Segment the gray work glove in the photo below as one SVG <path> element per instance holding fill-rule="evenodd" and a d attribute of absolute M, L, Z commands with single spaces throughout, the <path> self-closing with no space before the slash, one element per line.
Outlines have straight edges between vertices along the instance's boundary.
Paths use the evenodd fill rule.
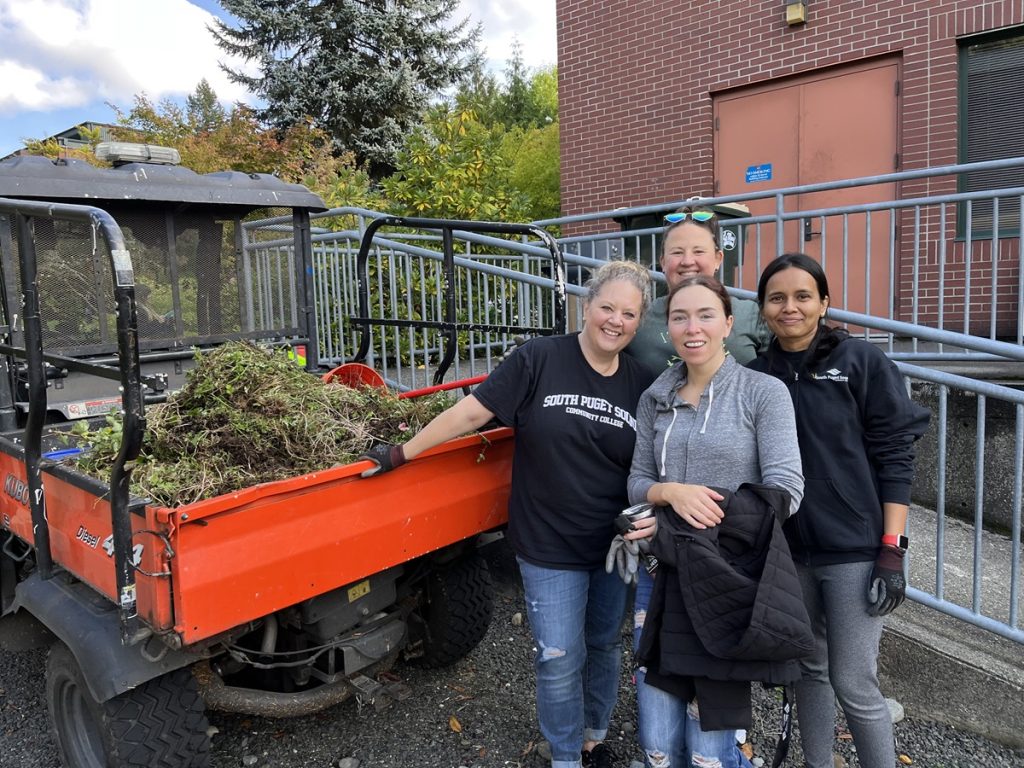
<path fill-rule="evenodd" d="M 885 616 L 892 612 L 903 602 L 905 597 L 906 583 L 903 572 L 903 561 L 905 550 L 884 544 L 880 549 L 869 583 L 868 602 L 868 614 L 872 616 Z"/>
<path fill-rule="evenodd" d="M 636 582 L 639 565 L 639 543 L 634 540 L 625 540 L 621 534 L 615 536 L 610 546 L 605 563 L 605 569 L 610 575 L 616 568 L 621 579 L 628 585 Z"/>

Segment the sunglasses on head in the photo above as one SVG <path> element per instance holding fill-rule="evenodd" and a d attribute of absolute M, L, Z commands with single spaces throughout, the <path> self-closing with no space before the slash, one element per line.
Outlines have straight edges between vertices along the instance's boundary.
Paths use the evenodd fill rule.
<path fill-rule="evenodd" d="M 693 221 L 702 223 L 710 220 L 715 217 L 715 212 L 708 210 L 699 210 L 695 211 L 682 211 L 669 213 L 664 216 L 664 220 L 669 223 L 678 223 L 684 221 L 688 218 L 692 218 Z"/>

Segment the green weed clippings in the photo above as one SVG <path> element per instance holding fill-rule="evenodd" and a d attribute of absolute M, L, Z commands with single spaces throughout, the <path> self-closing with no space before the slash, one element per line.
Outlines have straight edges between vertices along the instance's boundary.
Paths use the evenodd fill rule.
<path fill-rule="evenodd" d="M 142 450 L 132 469 L 132 493 L 160 506 L 178 506 L 263 483 L 325 469 L 350 462 L 376 442 L 404 442 L 454 401 L 441 393 L 402 401 L 387 389 L 328 384 L 297 366 L 283 350 L 269 350 L 247 342 L 232 342 L 198 355 L 196 367 L 188 372 L 186 385 L 163 402 L 146 408 L 147 428 Z M 106 480 L 121 442 L 121 417 L 108 415 L 106 424 L 95 429 L 82 422 L 74 430 L 76 442 L 90 445 L 77 461 L 78 470 Z"/>

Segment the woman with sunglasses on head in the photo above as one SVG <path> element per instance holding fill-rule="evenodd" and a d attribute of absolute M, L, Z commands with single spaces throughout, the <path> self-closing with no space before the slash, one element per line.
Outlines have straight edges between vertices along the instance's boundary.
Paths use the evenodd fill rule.
<path fill-rule="evenodd" d="M 719 222 L 716 213 L 708 208 L 697 204 L 684 206 L 666 215 L 659 264 L 670 292 L 686 278 L 696 275 L 716 277 L 724 258 L 719 239 Z M 668 333 L 667 297 L 659 297 L 654 300 L 635 338 L 625 351 L 643 364 L 656 377 L 680 359 Z M 731 297 L 732 327 L 725 341 L 725 351 L 742 365 L 752 361 L 759 351 L 766 348 L 770 337 L 762 319 L 756 301 Z M 638 582 L 638 594 L 634 604 L 637 638 L 643 622 L 652 585 L 651 579 L 641 572 Z"/>
<path fill-rule="evenodd" d="M 604 569 L 605 554 L 615 534 L 614 519 L 627 503 L 625 488 L 634 446 L 636 403 L 653 378 L 640 364 L 620 353 L 635 333 L 650 302 L 651 279 L 647 270 L 634 262 L 617 261 L 604 263 L 587 285 L 582 332 L 533 339 L 520 347 L 469 395 L 434 419 L 403 446 L 379 445 L 366 457 L 379 465 L 368 473 L 393 469 L 441 442 L 474 431 L 493 419 L 516 429 L 507 539 L 516 555 L 524 587 L 527 615 L 535 639 L 536 702 L 540 730 L 551 746 L 551 768 L 612 768 L 614 756 L 604 741 L 617 695 L 621 661 L 621 630 L 627 602 L 627 585 Z"/>
<path fill-rule="evenodd" d="M 750 492 L 746 484 L 769 486 L 776 500 L 773 510 L 745 510 L 743 521 L 754 519 L 759 531 L 774 531 L 772 554 L 783 561 L 790 559 L 783 536 L 771 517 L 785 517 L 799 505 L 803 485 L 792 406 L 781 383 L 741 366 L 725 349 L 735 323 L 731 297 L 719 281 L 702 273 L 679 278 L 667 297 L 667 333 L 680 360 L 662 373 L 641 398 L 637 411 L 637 439 L 627 487 L 631 503 L 647 502 L 666 509 L 657 516 L 635 523 L 636 530 L 623 536 L 628 541 L 668 533 L 681 518 L 683 539 L 703 538 L 701 532 L 734 542 L 741 519 L 731 500 Z M 747 768 L 750 764 L 737 745 L 734 731 L 751 727 L 750 680 L 784 684 L 795 680 L 799 672 L 791 657 L 783 661 L 759 655 L 739 662 L 711 651 L 732 641 L 731 630 L 707 643 L 706 627 L 692 618 L 694 611 L 712 611 L 726 605 L 735 616 L 745 610 L 736 591 L 711 592 L 695 606 L 685 594 L 677 598 L 673 585 L 686 570 L 681 562 L 657 565 L 656 580 L 640 569 L 635 602 L 634 643 L 638 653 L 637 687 L 640 743 L 649 768 L 709 764 L 725 768 Z M 786 631 L 810 639 L 799 596 L 787 598 L 796 611 L 780 619 Z M 788 594 L 799 592 L 791 561 L 787 591 L 781 580 L 771 586 Z M 761 556 L 743 546 L 739 558 L 749 564 Z M 745 584 L 758 577 L 747 574 Z"/>
<path fill-rule="evenodd" d="M 719 242 L 719 221 L 714 211 L 698 205 L 684 207 L 666 216 L 659 264 L 670 291 L 686 277 L 699 274 L 716 277 L 724 258 Z M 679 358 L 667 333 L 667 298 L 662 296 L 654 301 L 635 338 L 625 351 L 640 360 L 656 377 Z M 759 351 L 766 348 L 770 337 L 754 301 L 732 297 L 734 326 L 726 342 L 726 349 L 741 365 L 752 361 Z"/>
<path fill-rule="evenodd" d="M 809 768 L 832 768 L 836 697 L 843 708 L 862 768 L 893 768 L 896 762 L 891 716 L 877 682 L 877 661 L 883 620 L 904 598 L 903 558 L 908 543 L 904 534 L 914 470 L 915 442 L 925 432 L 931 414 L 910 399 L 900 372 L 879 348 L 823 321 L 829 305 L 829 289 L 823 267 L 805 254 L 789 253 L 774 260 L 764 270 L 758 283 L 758 303 L 776 341 L 749 367 L 771 374 L 787 384 L 794 403 L 806 491 L 799 511 L 784 526 L 797 567 L 815 638 L 815 653 L 801 662 L 802 678 L 796 685 L 797 715 L 806 764 Z"/>

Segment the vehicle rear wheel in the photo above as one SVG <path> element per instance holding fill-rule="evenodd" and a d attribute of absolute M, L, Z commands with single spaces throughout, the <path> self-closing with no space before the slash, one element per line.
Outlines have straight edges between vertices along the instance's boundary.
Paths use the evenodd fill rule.
<path fill-rule="evenodd" d="M 46 677 L 47 703 L 62 765 L 66 768 L 135 768 L 154 766 L 165 768 L 204 768 L 209 765 L 209 748 L 208 723 L 195 680 L 188 669 L 175 670 L 149 681 L 106 702 L 98 702 L 93 698 L 74 655 L 64 643 L 58 642 L 52 646 L 47 662 Z"/>
<path fill-rule="evenodd" d="M 422 665 L 433 668 L 447 666 L 464 657 L 482 640 L 490 624 L 494 607 L 493 587 L 486 561 L 475 551 L 430 574 L 425 589 L 425 601 L 419 610 L 424 621 L 422 643 L 423 654 L 416 660 Z"/>

